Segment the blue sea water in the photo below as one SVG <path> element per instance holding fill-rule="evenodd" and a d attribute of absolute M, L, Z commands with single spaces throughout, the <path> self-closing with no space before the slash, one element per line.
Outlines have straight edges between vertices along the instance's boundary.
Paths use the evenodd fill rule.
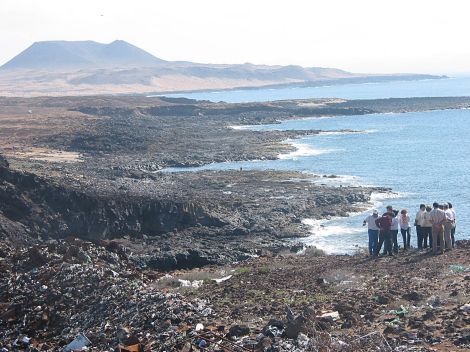
<path fill-rule="evenodd" d="M 274 89 L 273 88 L 257 89 L 246 89 L 168 94 L 164 95 L 171 97 L 183 97 L 200 100 L 218 101 L 222 101 L 234 103 L 291 99 L 322 98 L 334 97 L 348 99 L 374 99 L 385 98 L 418 97 L 457 96 L 470 96 L 470 77 L 460 77 L 456 78 L 404 81 L 379 82 L 373 83 L 350 84 L 310 87 L 290 87 Z"/>
<path fill-rule="evenodd" d="M 293 120 L 271 125 L 253 126 L 247 127 L 256 130 L 278 130 L 305 129 L 342 130 L 349 129 L 366 131 L 362 133 L 328 133 L 289 141 L 297 147 L 296 152 L 284 155 L 278 160 L 225 163 L 217 163 L 198 168 L 191 168 L 184 171 L 236 169 L 267 169 L 294 170 L 321 175 L 342 175 L 340 179 L 318 178 L 317 182 L 333 185 L 371 185 L 391 188 L 397 194 L 388 200 L 375 195 L 373 206 L 382 211 L 388 203 L 398 209 L 407 208 L 413 219 L 420 203 L 426 203 L 452 201 L 457 214 L 457 239 L 470 239 L 470 200 L 468 187 L 470 180 L 470 110 L 463 109 L 393 114 L 381 114 Z M 326 87 L 266 89 L 195 93 L 172 95 L 216 101 L 238 102 L 325 97 L 335 97 L 351 99 L 367 99 L 397 97 L 443 96 L 470 96 L 470 77 L 449 79 L 340 85 Z M 367 230 L 362 227 L 362 221 L 369 212 L 353 214 L 349 217 L 318 221 L 304 219 L 311 226 L 310 235 L 305 242 L 323 249 L 330 253 L 351 253 L 359 247 L 365 247 L 367 242 Z M 416 246 L 416 234 L 413 227 L 412 245 Z M 180 171 L 180 168 L 167 171 Z"/>
<path fill-rule="evenodd" d="M 463 109 L 393 114 L 378 114 L 324 118 L 317 118 L 286 121 L 280 124 L 253 126 L 248 127 L 257 130 L 273 130 L 310 129 L 333 130 L 349 129 L 366 131 L 362 133 L 328 133 L 290 141 L 298 148 L 297 152 L 284 155 L 279 160 L 224 163 L 217 163 L 186 170 L 191 171 L 206 169 L 212 170 L 235 169 L 269 169 L 294 170 L 322 175 L 343 175 L 340 179 L 319 178 L 317 182 L 335 185 L 343 184 L 383 186 L 392 188 L 397 194 L 396 198 L 386 199 L 375 198 L 375 207 L 382 211 L 388 203 L 398 209 L 407 208 L 413 218 L 421 203 L 452 201 L 458 218 L 456 238 L 470 238 L 468 230 L 470 223 L 470 198 L 468 194 L 470 163 L 469 155 L 470 147 L 470 110 Z M 305 220 L 311 225 L 311 235 L 305 241 L 310 244 L 326 250 L 330 253 L 349 253 L 366 244 L 366 230 L 361 225 L 366 213 L 359 213 L 349 217 L 322 221 Z M 416 247 L 416 235 L 413 228 L 412 241 Z"/>

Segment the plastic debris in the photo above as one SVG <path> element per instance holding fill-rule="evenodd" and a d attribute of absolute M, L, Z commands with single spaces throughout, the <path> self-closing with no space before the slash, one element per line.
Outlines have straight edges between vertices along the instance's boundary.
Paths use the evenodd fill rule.
<path fill-rule="evenodd" d="M 332 318 L 333 321 L 337 320 L 341 317 L 340 316 L 338 311 L 334 311 L 330 312 L 326 312 L 316 317 L 321 318 Z"/>
<path fill-rule="evenodd" d="M 70 343 L 64 348 L 63 352 L 70 352 L 76 350 L 81 350 L 85 347 L 91 344 L 90 340 L 83 334 L 80 334 Z"/>
<path fill-rule="evenodd" d="M 189 281 L 191 280 L 178 279 L 182 287 L 187 287 L 198 288 L 203 284 L 203 280 L 199 280 Z"/>
<path fill-rule="evenodd" d="M 449 265 L 449 268 L 452 272 L 457 273 L 463 272 L 465 271 L 465 267 L 461 265 L 451 264 L 453 265 Z"/>
<path fill-rule="evenodd" d="M 466 313 L 470 312 L 470 304 L 464 304 L 464 305 L 460 307 L 460 310 L 464 312 L 468 312 Z"/>
<path fill-rule="evenodd" d="M 215 283 L 220 283 L 230 279 L 233 275 L 228 275 L 228 276 L 221 278 L 217 279 L 213 279 L 213 281 L 217 282 Z"/>

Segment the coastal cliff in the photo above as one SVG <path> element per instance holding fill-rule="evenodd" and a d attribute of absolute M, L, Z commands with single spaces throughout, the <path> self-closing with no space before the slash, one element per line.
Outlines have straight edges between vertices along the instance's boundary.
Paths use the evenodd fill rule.
<path fill-rule="evenodd" d="M 308 229 L 300 220 L 306 218 L 319 219 L 332 216 L 345 216 L 352 211 L 356 211 L 369 201 L 372 192 L 388 192 L 384 189 L 363 187 L 327 187 L 314 185 L 311 176 L 293 172 L 262 171 L 242 172 L 208 172 L 168 175 L 150 175 L 138 180 L 127 178 L 103 181 L 97 180 L 86 184 L 58 183 L 53 180 L 26 172 L 11 169 L 4 158 L 0 170 L 0 236 L 14 243 L 33 243 L 51 239 L 62 239 L 73 236 L 92 241 L 115 240 L 133 248 L 134 258 L 144 266 L 167 270 L 198 267 L 211 264 L 225 264 L 268 252 L 274 253 L 286 250 L 297 251 L 303 247 L 291 239 L 308 235 Z"/>
<path fill-rule="evenodd" d="M 204 226 L 220 226 L 225 223 L 211 216 L 200 205 L 190 201 L 186 202 L 135 197 L 102 197 L 56 185 L 30 173 L 15 171 L 10 169 L 5 158 L 0 157 L 0 207 L 1 215 L 5 222 L 21 224 L 17 227 L 19 231 L 18 235 L 30 234 L 44 238 L 63 238 L 71 235 L 93 240 L 108 239 L 128 235 L 133 236 L 139 234 L 156 235 L 193 226 L 197 224 Z M 5 235 L 12 235 L 0 222 L 0 230 Z"/>

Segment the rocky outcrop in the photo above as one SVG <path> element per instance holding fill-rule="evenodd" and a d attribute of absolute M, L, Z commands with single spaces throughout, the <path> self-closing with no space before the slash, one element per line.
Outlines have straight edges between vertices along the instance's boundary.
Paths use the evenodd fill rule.
<path fill-rule="evenodd" d="M 9 164 L 7 160 L 4 156 L 0 155 L 0 167 L 7 168 L 9 167 Z"/>

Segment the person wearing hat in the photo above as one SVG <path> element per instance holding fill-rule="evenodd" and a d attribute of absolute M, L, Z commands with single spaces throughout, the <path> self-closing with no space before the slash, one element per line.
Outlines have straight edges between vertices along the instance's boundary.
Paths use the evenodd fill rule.
<path fill-rule="evenodd" d="M 363 226 L 368 225 L 368 236 L 369 240 L 368 245 L 369 251 L 369 255 L 373 255 L 377 246 L 378 241 L 379 229 L 376 224 L 375 222 L 378 218 L 378 212 L 377 210 L 373 210 L 372 214 L 366 217 L 363 222 Z"/>

